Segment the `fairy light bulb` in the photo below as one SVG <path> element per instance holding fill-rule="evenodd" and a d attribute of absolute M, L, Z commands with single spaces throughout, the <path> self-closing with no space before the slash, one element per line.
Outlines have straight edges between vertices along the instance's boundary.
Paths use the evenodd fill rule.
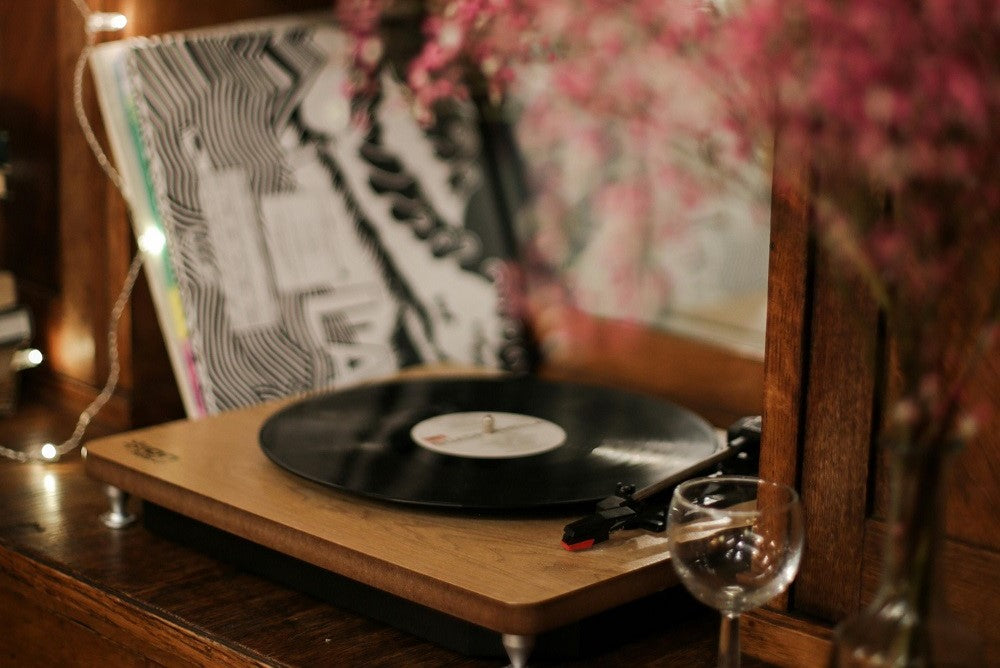
<path fill-rule="evenodd" d="M 116 32 L 125 28 L 127 24 L 127 17 L 123 14 L 115 12 L 93 12 L 88 15 L 86 21 L 86 30 L 91 33 L 112 32 Z"/>
<path fill-rule="evenodd" d="M 149 254 L 158 255 L 163 251 L 166 243 L 166 239 L 164 234 L 159 228 L 151 227 L 145 230 L 140 236 L 137 242 L 140 249 Z"/>
<path fill-rule="evenodd" d="M 118 351 L 116 341 L 116 328 L 142 265 L 141 255 L 137 254 L 133 259 L 124 283 L 113 308 L 108 331 L 109 345 L 111 356 L 111 369 L 104 387 L 98 395 L 79 416 L 76 428 L 70 438 L 58 446 L 48 442 L 28 452 L 6 447 L 0 442 L 0 457 L 20 462 L 29 462 L 39 460 L 53 462 L 80 445 L 80 441 L 87 426 L 96 414 L 111 397 L 118 380 Z M 117 12 L 92 12 L 86 0 L 72 0 L 82 17 L 86 42 L 77 59 L 73 76 L 73 106 L 85 138 L 99 164 L 114 186 L 122 190 L 121 177 L 111 164 L 92 129 L 87 117 L 83 97 L 83 77 L 91 50 L 97 42 L 96 35 L 100 33 L 119 32 L 127 26 L 128 20 L 125 15 Z M 16 359 L 12 360 L 11 368 L 18 371 L 41 364 L 44 358 L 43 354 L 37 349 L 18 350 Z M 161 251 L 166 241 L 161 238 L 157 252 Z"/>
<path fill-rule="evenodd" d="M 21 371 L 39 366 L 44 360 L 44 356 L 42 352 L 36 348 L 27 348 L 15 352 L 11 358 L 11 369 L 16 372 Z"/>

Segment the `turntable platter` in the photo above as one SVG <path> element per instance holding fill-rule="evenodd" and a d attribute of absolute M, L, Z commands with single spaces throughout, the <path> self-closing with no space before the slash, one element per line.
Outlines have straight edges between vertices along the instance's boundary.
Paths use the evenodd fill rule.
<path fill-rule="evenodd" d="M 613 493 L 619 481 L 643 488 L 705 460 L 723 447 L 711 426 L 698 416 L 674 404 L 645 395 L 601 387 L 549 381 L 527 376 L 415 379 L 369 384 L 305 399 L 274 414 L 262 426 L 259 436 L 262 449 L 274 463 L 293 473 L 326 486 L 375 499 L 422 506 L 482 511 L 526 510 L 592 503 Z"/>

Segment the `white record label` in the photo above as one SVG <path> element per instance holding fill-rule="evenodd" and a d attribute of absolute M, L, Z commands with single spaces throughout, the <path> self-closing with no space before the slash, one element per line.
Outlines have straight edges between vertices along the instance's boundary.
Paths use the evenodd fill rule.
<path fill-rule="evenodd" d="M 442 454 L 473 458 L 515 458 L 539 454 L 556 449 L 565 443 L 566 433 L 563 428 L 548 420 L 528 415 L 500 412 L 472 411 L 443 414 L 422 421 L 413 426 L 410 433 L 414 441 L 423 447 Z"/>

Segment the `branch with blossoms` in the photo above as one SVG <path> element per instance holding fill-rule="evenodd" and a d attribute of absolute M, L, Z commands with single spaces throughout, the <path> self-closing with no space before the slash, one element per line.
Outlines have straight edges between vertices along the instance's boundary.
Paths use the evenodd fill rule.
<path fill-rule="evenodd" d="M 484 83 L 490 101 L 519 103 L 518 134 L 533 176 L 532 237 L 536 252 L 549 266 L 571 266 L 593 235 L 618 230 L 613 253 L 596 264 L 606 268 L 608 282 L 633 286 L 630 293 L 614 297 L 639 309 L 669 302 L 672 288 L 661 272 L 647 271 L 655 250 L 680 240 L 716 186 L 744 178 L 746 166 L 776 127 L 789 151 L 809 156 L 821 185 L 814 203 L 817 231 L 844 269 L 863 278 L 885 313 L 897 347 L 905 394 L 899 413 L 933 440 L 933 431 L 973 423 L 964 392 L 978 360 L 996 349 L 1000 314 L 1000 66 L 1000 0 L 754 0 L 750 2 L 666 2 L 659 0 L 445 0 L 429 4 L 422 51 L 410 62 L 406 75 L 417 115 L 427 118 L 442 97 L 468 97 L 470 74 Z M 369 41 L 375 33 L 374 0 L 341 0 L 342 11 L 364 19 L 365 30 L 357 32 L 362 68 L 375 67 Z"/>
<path fill-rule="evenodd" d="M 755 89 L 775 92 L 756 114 L 778 125 L 792 150 L 811 155 L 821 186 L 815 206 L 820 234 L 846 270 L 863 277 L 884 311 L 895 342 L 905 395 L 900 402 L 900 427 L 920 432 L 928 440 L 940 440 L 942 428 L 970 432 L 978 420 L 976 407 L 966 406 L 964 392 L 979 359 L 996 349 L 1000 299 L 1000 129 L 992 119 L 1000 118 L 1000 0 L 889 0 L 848 2 L 757 0 L 732 25 L 724 26 L 715 47 Z M 873 199 L 885 203 L 873 211 L 865 205 Z"/>
<path fill-rule="evenodd" d="M 468 99 L 476 93 L 518 120 L 514 126 L 530 185 L 532 202 L 520 212 L 521 237 L 527 240 L 526 255 L 540 266 L 531 275 L 558 274 L 570 283 L 576 299 L 615 316 L 656 318 L 671 307 L 676 290 L 670 265 L 677 259 L 663 256 L 662 249 L 692 244 L 694 221 L 712 214 L 697 209 L 708 193 L 739 183 L 766 211 L 770 184 L 746 166 L 749 158 L 766 161 L 766 153 L 752 154 L 753 145 L 722 121 L 723 98 L 701 83 L 700 43 L 717 15 L 690 3 L 638 0 L 625 4 L 603 0 L 454 0 L 429 4 L 422 49 L 408 62 L 405 75 L 416 116 L 428 122 L 437 103 L 452 98 Z M 359 45 L 372 39 L 371 24 L 367 22 L 355 40 Z M 681 52 L 689 54 L 683 67 L 663 68 Z M 341 14 L 355 2 L 367 7 L 370 0 L 341 0 Z M 368 61 L 358 63 L 357 72 L 375 74 Z"/>

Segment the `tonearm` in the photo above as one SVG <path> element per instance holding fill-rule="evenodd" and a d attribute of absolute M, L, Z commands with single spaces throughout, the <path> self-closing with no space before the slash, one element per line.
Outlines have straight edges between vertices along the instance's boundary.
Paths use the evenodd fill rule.
<path fill-rule="evenodd" d="M 743 417 L 728 428 L 725 438 L 725 445 L 709 458 L 669 476 L 640 490 L 636 490 L 634 485 L 623 482 L 618 483 L 615 493 L 598 502 L 595 512 L 565 526 L 561 544 L 564 548 L 573 551 L 588 549 L 596 544 L 608 540 L 613 531 L 632 529 L 660 532 L 666 529 L 666 507 L 674 487 L 685 480 L 697 476 L 755 474 L 757 470 L 762 420 L 760 416 Z"/>

